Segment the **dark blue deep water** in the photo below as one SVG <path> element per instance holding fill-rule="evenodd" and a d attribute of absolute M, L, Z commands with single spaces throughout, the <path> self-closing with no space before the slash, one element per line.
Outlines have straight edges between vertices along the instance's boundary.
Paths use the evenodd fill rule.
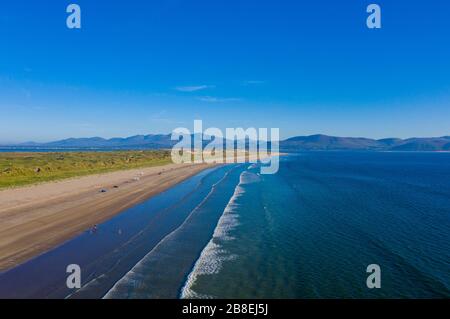
<path fill-rule="evenodd" d="M 206 171 L 145 202 L 130 209 L 101 225 L 95 234 L 87 232 L 51 251 L 0 275 L 0 297 L 145 298 L 444 298 L 450 298 L 450 153 L 350 152 L 305 152 L 281 157 L 280 170 L 276 175 L 261 175 L 259 165 L 243 164 L 226 165 Z M 72 263 L 80 264 L 83 275 L 83 288 L 75 292 L 65 288 L 65 266 Z M 375 263 L 381 267 L 381 289 L 370 289 L 366 286 L 367 266 Z"/>
<path fill-rule="evenodd" d="M 433 298 L 450 297 L 450 153 L 369 153 L 313 152 L 283 157 L 279 174 L 257 176 L 258 169 L 251 169 L 244 173 L 230 209 L 233 217 L 221 225 L 223 231 L 218 231 L 189 276 L 188 283 L 181 292 L 184 297 L 295 298 Z M 367 289 L 367 266 L 371 264 L 378 264 L 381 269 L 381 289 Z"/>

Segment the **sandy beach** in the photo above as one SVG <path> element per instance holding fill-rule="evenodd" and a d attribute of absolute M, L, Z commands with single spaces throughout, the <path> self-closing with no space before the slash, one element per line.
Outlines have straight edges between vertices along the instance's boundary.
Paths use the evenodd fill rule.
<path fill-rule="evenodd" d="M 161 192 L 207 168 L 213 166 L 205 164 L 170 164 L 163 166 L 128 170 L 71 179 L 19 188 L 0 191 L 0 272 L 9 269 L 64 242 L 123 211 Z"/>

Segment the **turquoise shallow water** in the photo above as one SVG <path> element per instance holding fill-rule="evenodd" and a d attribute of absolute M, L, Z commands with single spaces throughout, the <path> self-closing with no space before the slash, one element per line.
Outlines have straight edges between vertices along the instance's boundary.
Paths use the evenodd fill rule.
<path fill-rule="evenodd" d="M 87 232 L 43 255 L 0 275 L 0 297 L 143 298 L 439 298 L 450 297 L 450 153 L 306 152 L 281 157 L 280 172 L 274 175 L 260 175 L 259 166 L 250 164 L 228 165 L 206 171 L 100 225 L 96 234 Z M 75 292 L 65 288 L 65 266 L 71 263 L 81 264 L 83 288 Z M 370 290 L 366 286 L 366 266 L 377 263 L 381 268 L 381 289 Z"/>

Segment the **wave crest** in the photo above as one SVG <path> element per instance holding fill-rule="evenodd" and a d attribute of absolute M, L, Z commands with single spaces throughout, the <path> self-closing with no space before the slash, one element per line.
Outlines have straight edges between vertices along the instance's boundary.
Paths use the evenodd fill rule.
<path fill-rule="evenodd" d="M 238 206 L 237 200 L 245 192 L 242 185 L 252 183 L 256 181 L 254 176 L 259 177 L 255 174 L 244 171 L 240 176 L 240 180 L 222 215 L 219 220 L 215 229 L 212 237 L 201 253 L 186 281 L 181 291 L 180 297 L 184 299 L 205 298 L 212 298 L 212 296 L 203 295 L 196 292 L 193 288 L 198 276 L 216 274 L 221 270 L 223 262 L 237 258 L 237 255 L 230 255 L 227 251 L 223 249 L 222 242 L 234 239 L 229 233 L 239 225 L 239 216 L 236 212 Z"/>

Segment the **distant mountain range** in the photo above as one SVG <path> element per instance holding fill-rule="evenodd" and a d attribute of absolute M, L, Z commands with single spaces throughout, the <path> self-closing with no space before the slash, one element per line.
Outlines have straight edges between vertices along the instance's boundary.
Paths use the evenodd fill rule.
<path fill-rule="evenodd" d="M 280 143 L 280 148 L 287 150 L 363 150 L 386 151 L 450 151 L 450 136 L 431 138 L 412 138 L 406 139 L 390 138 L 375 140 L 376 139 L 344 137 L 338 137 L 323 135 L 313 135 L 311 136 L 301 136 L 290 138 L 281 142 Z"/>
<path fill-rule="evenodd" d="M 317 135 L 293 137 L 280 142 L 280 150 L 285 151 L 318 150 L 362 150 L 385 151 L 450 151 L 450 136 L 446 136 L 433 138 L 410 138 L 406 139 L 390 138 L 377 140 L 366 138 L 340 137 L 321 135 Z M 71 148 L 82 149 L 86 148 L 105 149 L 159 149 L 170 148 L 177 142 L 171 140 L 171 134 L 151 134 L 149 135 L 138 135 L 125 138 L 116 138 L 106 139 L 98 137 L 88 138 L 72 138 L 46 143 L 39 143 L 31 142 L 14 145 L 3 145 L 2 148 Z"/>
<path fill-rule="evenodd" d="M 158 134 L 156 135 L 151 134 L 149 135 L 138 135 L 125 138 L 117 138 L 105 139 L 100 137 L 84 138 L 72 138 L 46 143 L 41 143 L 29 142 L 16 145 L 14 146 L 21 147 L 57 148 L 124 148 L 122 149 L 137 148 L 139 149 L 144 148 L 152 149 L 169 148 L 177 142 L 171 141 L 171 135 Z"/>

